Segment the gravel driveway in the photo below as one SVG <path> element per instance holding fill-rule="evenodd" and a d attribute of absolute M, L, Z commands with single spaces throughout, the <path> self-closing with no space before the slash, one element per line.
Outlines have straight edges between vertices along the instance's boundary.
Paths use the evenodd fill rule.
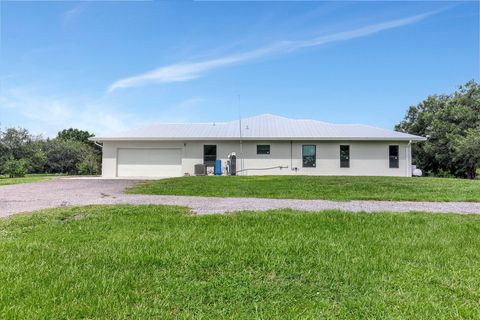
<path fill-rule="evenodd" d="M 157 204 L 178 205 L 190 207 L 194 212 L 202 214 L 227 212 L 243 210 L 263 210 L 285 208 L 313 211 L 328 209 L 336 209 L 352 211 L 366 211 L 370 212 L 387 211 L 395 211 L 404 212 L 413 211 L 448 212 L 480 214 L 480 203 L 454 202 L 405 202 L 383 201 L 357 201 L 341 202 L 322 200 L 261 199 L 257 198 L 219 198 L 179 196 L 134 195 L 122 193 L 125 188 L 138 182 L 134 180 L 119 180 L 68 178 L 57 178 L 45 182 L 0 186 L 0 217 L 5 217 L 16 213 L 63 206 L 68 206 L 98 204 Z"/>

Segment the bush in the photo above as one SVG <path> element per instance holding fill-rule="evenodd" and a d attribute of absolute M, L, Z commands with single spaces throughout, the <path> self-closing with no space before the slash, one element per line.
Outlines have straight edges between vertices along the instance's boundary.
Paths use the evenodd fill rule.
<path fill-rule="evenodd" d="M 432 174 L 432 176 L 442 178 L 455 178 L 455 175 L 454 175 L 449 172 L 445 170 L 440 169 L 437 173 Z"/>
<path fill-rule="evenodd" d="M 18 177 L 23 177 L 26 175 L 27 171 L 26 164 L 24 160 L 22 159 L 18 160 L 10 159 L 5 162 L 3 168 L 3 172 L 11 178 Z"/>
<path fill-rule="evenodd" d="M 78 165 L 78 170 L 79 174 L 84 175 L 97 175 L 100 173 L 100 169 L 98 157 L 91 153 L 92 154 L 87 154 L 84 158 Z"/>

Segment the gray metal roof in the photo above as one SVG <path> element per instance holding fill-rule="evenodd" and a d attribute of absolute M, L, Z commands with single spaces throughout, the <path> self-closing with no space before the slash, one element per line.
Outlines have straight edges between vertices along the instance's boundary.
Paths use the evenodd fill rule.
<path fill-rule="evenodd" d="M 295 119 L 269 114 L 264 114 L 242 119 L 242 140 L 366 140 L 423 141 L 427 138 L 360 124 L 334 124 L 315 120 Z M 239 140 L 240 134 L 239 120 L 226 122 L 206 123 L 172 123 L 156 124 L 111 135 L 93 138 L 92 140 L 101 141 L 144 140 Z"/>

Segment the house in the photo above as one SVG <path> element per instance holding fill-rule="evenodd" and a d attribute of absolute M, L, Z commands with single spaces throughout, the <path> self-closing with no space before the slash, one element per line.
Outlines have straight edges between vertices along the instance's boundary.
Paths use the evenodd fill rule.
<path fill-rule="evenodd" d="M 158 124 L 113 135 L 91 138 L 103 144 L 103 177 L 175 177 L 195 174 L 195 164 L 204 164 L 213 168 L 217 160 L 221 160 L 220 172 L 226 173 L 229 156 L 236 155 L 236 167 L 237 175 L 346 175 L 369 176 L 412 176 L 411 144 L 427 138 L 364 125 L 350 124 L 334 124 L 313 120 L 294 119 L 268 114 L 226 122 L 177 124 Z"/>

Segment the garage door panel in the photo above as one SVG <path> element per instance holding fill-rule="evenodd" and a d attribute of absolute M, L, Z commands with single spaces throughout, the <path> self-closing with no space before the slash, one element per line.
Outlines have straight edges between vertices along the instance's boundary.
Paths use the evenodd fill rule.
<path fill-rule="evenodd" d="M 120 177 L 152 177 L 181 176 L 181 162 L 182 150 L 175 148 L 123 148 L 118 149 L 117 166 L 117 175 Z"/>

